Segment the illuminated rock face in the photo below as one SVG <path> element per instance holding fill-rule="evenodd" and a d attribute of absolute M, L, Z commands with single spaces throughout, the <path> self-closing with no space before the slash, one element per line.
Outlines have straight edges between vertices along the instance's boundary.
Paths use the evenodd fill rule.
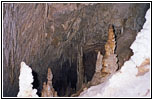
<path fill-rule="evenodd" d="M 150 73 L 151 65 L 150 67 L 151 51 L 151 20 L 150 22 L 151 13 L 150 9 L 149 9 L 146 14 L 146 21 L 144 25 L 142 30 L 140 31 L 136 37 L 136 39 L 130 48 L 131 48 L 135 55 L 131 56 L 130 60 L 126 61 L 120 70 L 113 75 L 109 80 L 101 84 L 90 88 L 82 93 L 81 94 L 80 96 L 87 97 L 91 96 L 92 97 L 150 97 L 151 95 L 150 81 L 151 81 L 150 77 Z"/>
<path fill-rule="evenodd" d="M 19 81 L 19 91 L 17 97 L 38 97 L 37 93 L 36 95 L 37 90 L 35 89 L 33 89 L 33 85 L 32 84 L 33 82 L 32 69 L 23 62 L 21 62 L 20 72 Z"/>

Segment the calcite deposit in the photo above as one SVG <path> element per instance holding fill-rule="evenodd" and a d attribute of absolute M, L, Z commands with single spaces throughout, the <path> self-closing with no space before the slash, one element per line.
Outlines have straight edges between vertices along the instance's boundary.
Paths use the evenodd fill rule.
<path fill-rule="evenodd" d="M 105 53 L 104 57 L 102 61 L 102 67 L 103 65 L 102 70 L 102 75 L 106 76 L 104 75 L 106 74 L 111 74 L 115 72 L 117 70 L 118 66 L 117 62 L 118 60 L 117 61 L 117 56 L 118 55 L 114 54 L 116 45 L 115 36 L 114 30 L 112 25 L 109 26 L 108 35 L 108 39 L 105 45 Z"/>
<path fill-rule="evenodd" d="M 37 90 L 35 89 L 33 89 L 33 85 L 32 84 L 34 80 L 33 77 L 32 73 L 32 69 L 27 65 L 26 66 L 25 62 L 21 62 L 20 72 L 19 81 L 19 91 L 17 97 L 38 97 L 37 93 L 36 95 Z"/>
<path fill-rule="evenodd" d="M 48 68 L 47 81 L 48 79 L 47 84 L 45 81 L 43 84 L 43 88 L 41 94 L 42 92 L 41 97 L 57 97 L 57 93 L 54 89 L 52 85 L 52 81 L 53 75 L 50 68 Z"/>

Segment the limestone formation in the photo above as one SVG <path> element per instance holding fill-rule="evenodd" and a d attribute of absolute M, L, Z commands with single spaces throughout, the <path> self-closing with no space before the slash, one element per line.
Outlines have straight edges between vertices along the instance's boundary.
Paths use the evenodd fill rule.
<path fill-rule="evenodd" d="M 46 82 L 43 83 L 43 87 L 41 97 L 57 97 L 57 93 L 54 89 L 52 85 L 52 80 L 53 76 L 50 68 L 48 68 L 48 73 L 47 78 L 48 80 L 46 85 Z"/>
<path fill-rule="evenodd" d="M 118 67 L 117 62 L 117 56 L 115 53 L 114 55 L 115 45 L 116 47 L 115 42 L 115 37 L 114 30 L 112 25 L 110 25 L 109 28 L 108 35 L 108 39 L 106 44 L 105 45 L 105 55 L 102 61 L 102 67 L 103 65 L 102 71 L 102 75 L 104 75 L 104 76 L 109 73 L 110 74 L 116 71 Z"/>
<path fill-rule="evenodd" d="M 96 64 L 96 68 L 95 72 L 100 72 L 102 68 L 102 60 L 103 56 L 100 52 L 99 50 L 98 52 Z"/>
<path fill-rule="evenodd" d="M 38 97 L 37 93 L 36 95 L 37 90 L 32 88 L 34 86 L 32 84 L 33 82 L 32 69 L 23 62 L 21 62 L 20 74 L 19 79 L 19 91 L 17 97 Z"/>
<path fill-rule="evenodd" d="M 114 30 L 112 25 L 109 26 L 108 35 L 108 39 L 106 44 L 105 45 L 105 57 L 107 57 L 111 54 L 114 54 L 115 44 L 115 39 Z"/>
<path fill-rule="evenodd" d="M 96 85 L 101 83 L 101 78 L 102 80 L 101 74 L 102 64 L 102 60 L 103 56 L 100 54 L 100 50 L 97 55 L 96 67 L 94 76 L 93 77 L 90 83 L 90 85 Z"/>
<path fill-rule="evenodd" d="M 105 73 L 106 74 L 110 74 L 114 73 L 117 69 L 118 67 L 117 62 L 117 58 L 116 54 L 112 54 L 110 55 L 106 58 L 103 59 L 103 63 L 102 74 Z"/>
<path fill-rule="evenodd" d="M 63 87 L 68 88 L 67 81 L 65 78 L 69 77 L 69 75 L 61 76 L 59 72 L 64 65 L 67 64 L 67 67 L 63 70 L 69 70 L 69 68 L 73 69 L 71 81 L 76 82 L 77 80 L 76 68 L 78 61 L 78 52 L 77 45 L 83 49 L 83 56 L 87 54 L 87 59 L 84 66 L 85 70 L 83 80 L 85 76 L 88 82 L 93 77 L 96 59 L 92 57 L 96 57 L 94 53 L 95 49 L 100 50 L 103 56 L 105 52 L 104 50 L 107 39 L 108 24 L 111 23 L 115 26 L 116 38 L 117 45 L 116 52 L 118 56 L 119 62 L 121 66 L 126 59 L 124 58 L 130 58 L 125 56 L 129 51 L 128 49 L 135 39 L 137 34 L 140 30 L 145 21 L 145 13 L 150 6 L 150 3 L 95 3 L 91 4 L 81 3 L 71 3 L 73 4 L 65 3 L 15 3 L 11 3 L 3 3 L 3 37 L 3 67 L 2 65 L 3 77 L 3 97 L 16 97 L 18 92 L 18 87 L 19 79 L 18 81 L 20 67 L 19 69 L 21 61 L 24 61 L 32 66 L 33 66 L 33 70 L 37 73 L 38 77 L 37 78 L 39 82 L 38 93 L 40 93 L 43 87 L 44 77 L 46 78 L 46 70 L 50 65 L 54 70 L 54 77 L 55 83 L 58 83 L 59 80 L 62 80 L 65 85 L 57 84 L 53 84 L 53 86 L 58 92 L 60 96 L 65 96 L 63 92 Z M 69 60 L 70 64 L 66 62 Z M 120 59 L 125 59 L 123 61 Z"/>

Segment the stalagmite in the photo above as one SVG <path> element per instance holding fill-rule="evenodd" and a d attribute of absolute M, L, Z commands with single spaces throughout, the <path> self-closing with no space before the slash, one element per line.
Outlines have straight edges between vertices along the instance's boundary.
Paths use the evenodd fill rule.
<path fill-rule="evenodd" d="M 108 39 L 106 44 L 105 45 L 105 55 L 103 58 L 103 54 L 102 56 L 99 50 L 97 57 L 96 66 L 95 72 L 91 81 L 86 84 L 82 84 L 82 86 L 80 90 L 76 93 L 71 96 L 78 96 L 81 92 L 85 90 L 91 86 L 94 86 L 99 84 L 102 83 L 109 78 L 110 74 L 114 73 L 117 69 L 118 67 L 117 62 L 117 58 L 115 53 L 114 55 L 115 45 L 115 37 L 113 27 L 111 24 L 109 27 L 108 35 Z"/>
<path fill-rule="evenodd" d="M 102 60 L 103 56 L 100 52 L 99 50 L 98 52 L 96 64 L 96 68 L 95 72 L 100 72 L 102 68 Z"/>
<path fill-rule="evenodd" d="M 21 62 L 20 74 L 19 79 L 19 91 L 17 97 L 38 97 L 37 93 L 36 95 L 37 90 L 32 88 L 34 86 L 32 84 L 33 82 L 32 69 L 23 62 Z"/>
<path fill-rule="evenodd" d="M 43 83 L 43 88 L 41 96 L 43 97 L 47 97 L 46 90 L 47 92 L 46 88 L 47 90 L 46 86 L 46 82 Z"/>
<path fill-rule="evenodd" d="M 52 80 L 53 76 L 50 68 L 48 68 L 48 73 L 47 78 L 48 80 L 46 85 L 46 82 L 43 83 L 43 87 L 41 97 L 57 97 L 57 93 L 54 89 L 52 85 Z"/>
<path fill-rule="evenodd" d="M 99 50 L 97 57 L 96 65 L 95 72 L 95 73 L 90 83 L 90 85 L 96 85 L 101 83 L 101 78 L 102 80 L 101 73 L 102 66 L 102 62 L 103 54 L 102 56 Z"/>
<path fill-rule="evenodd" d="M 103 65 L 102 72 L 102 77 L 104 75 L 105 76 L 107 74 L 111 74 L 116 71 L 118 67 L 117 62 L 117 57 L 116 56 L 118 55 L 114 54 L 115 46 L 115 37 L 113 27 L 111 24 L 109 27 L 108 35 L 108 39 L 106 44 L 105 45 L 105 55 L 102 61 L 102 67 Z"/>
<path fill-rule="evenodd" d="M 106 44 L 105 45 L 105 49 L 106 53 L 105 51 L 105 57 L 107 57 L 111 54 L 114 54 L 115 44 L 115 37 L 113 27 L 112 25 L 109 26 L 108 35 L 108 39 Z"/>

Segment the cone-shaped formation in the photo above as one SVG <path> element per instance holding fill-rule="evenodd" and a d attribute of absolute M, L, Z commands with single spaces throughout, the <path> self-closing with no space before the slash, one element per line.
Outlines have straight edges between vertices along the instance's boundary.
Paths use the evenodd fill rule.
<path fill-rule="evenodd" d="M 106 44 L 105 45 L 105 49 L 106 53 L 105 51 L 105 57 L 109 56 L 110 54 L 114 54 L 115 44 L 115 37 L 113 27 L 111 24 L 109 27 L 108 35 L 108 39 Z"/>
<path fill-rule="evenodd" d="M 53 76 L 50 68 L 48 68 L 48 76 L 47 74 L 48 84 L 50 84 L 52 87 L 52 80 Z"/>
<path fill-rule="evenodd" d="M 23 62 L 21 62 L 20 74 L 19 79 L 19 92 L 17 96 L 18 97 L 38 97 L 37 93 L 36 95 L 37 90 L 32 88 L 34 86 L 32 84 L 33 82 L 32 69 Z"/>
<path fill-rule="evenodd" d="M 53 76 L 50 68 L 48 68 L 48 73 L 47 78 L 48 80 L 46 85 L 46 82 L 43 83 L 43 87 L 41 97 L 57 97 L 57 93 L 54 89 L 52 85 L 52 80 Z"/>
<path fill-rule="evenodd" d="M 95 72 L 100 72 L 102 68 L 102 60 L 103 56 L 100 52 L 99 50 L 98 52 L 96 64 L 96 68 Z"/>
<path fill-rule="evenodd" d="M 103 76 L 104 74 L 108 74 L 109 73 L 110 74 L 116 71 L 118 67 L 117 62 L 117 57 L 116 56 L 118 55 L 114 54 L 115 46 L 115 37 L 113 27 L 111 24 L 109 27 L 108 35 L 108 39 L 106 44 L 105 45 L 105 52 L 106 50 L 104 57 L 104 59 L 102 61 L 103 69 L 102 67 L 102 72 Z"/>
<path fill-rule="evenodd" d="M 103 54 L 102 56 L 99 50 L 97 57 L 96 66 L 95 73 L 90 83 L 90 85 L 96 85 L 101 83 L 101 77 L 102 79 L 101 75 L 102 63 Z"/>

